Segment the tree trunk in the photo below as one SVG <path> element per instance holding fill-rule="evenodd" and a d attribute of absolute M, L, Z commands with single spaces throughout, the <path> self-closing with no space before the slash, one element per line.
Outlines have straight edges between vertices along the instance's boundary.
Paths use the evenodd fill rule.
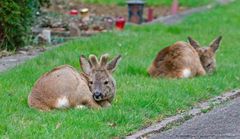
<path fill-rule="evenodd" d="M 3 27 L 1 21 L 0 24 L 0 45 L 2 44 L 4 37 L 4 32 Z M 1 46 L 0 47 L 1 49 Z"/>

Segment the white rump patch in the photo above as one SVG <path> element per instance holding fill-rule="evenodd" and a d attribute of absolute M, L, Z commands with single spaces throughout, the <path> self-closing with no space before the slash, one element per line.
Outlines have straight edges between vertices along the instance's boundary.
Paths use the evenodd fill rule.
<path fill-rule="evenodd" d="M 83 109 L 88 108 L 84 105 L 78 105 L 74 108 L 79 109 Z"/>
<path fill-rule="evenodd" d="M 192 74 L 190 69 L 184 69 L 182 72 L 182 78 L 187 78 L 191 77 L 191 73 Z"/>
<path fill-rule="evenodd" d="M 69 107 L 69 101 L 67 97 L 65 96 L 57 99 L 56 108 L 65 108 Z"/>

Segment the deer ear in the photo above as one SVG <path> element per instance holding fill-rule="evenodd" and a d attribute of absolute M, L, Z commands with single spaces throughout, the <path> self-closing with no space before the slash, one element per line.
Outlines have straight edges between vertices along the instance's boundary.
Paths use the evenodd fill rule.
<path fill-rule="evenodd" d="M 100 66 L 104 67 L 105 66 L 107 65 L 108 58 L 108 54 L 105 54 L 101 56 L 100 61 Z"/>
<path fill-rule="evenodd" d="M 210 49 L 211 48 L 213 52 L 217 52 L 216 51 L 219 47 L 219 45 L 222 39 L 222 36 L 220 36 L 214 40 L 210 45 Z"/>
<path fill-rule="evenodd" d="M 91 64 L 87 58 L 83 55 L 81 55 L 79 60 L 80 62 L 81 69 L 82 69 L 85 74 L 89 75 L 91 71 L 91 66 L 92 68 Z"/>
<path fill-rule="evenodd" d="M 116 57 L 111 61 L 107 64 L 107 70 L 108 70 L 112 72 L 114 72 L 115 71 L 117 66 L 121 60 L 121 55 L 119 55 Z"/>
<path fill-rule="evenodd" d="M 200 47 L 199 43 L 193 39 L 191 38 L 193 37 L 188 36 L 188 40 L 192 47 L 193 46 L 195 49 Z"/>
<path fill-rule="evenodd" d="M 98 60 L 96 56 L 94 55 L 90 55 L 89 58 L 90 62 L 93 67 L 98 67 Z"/>

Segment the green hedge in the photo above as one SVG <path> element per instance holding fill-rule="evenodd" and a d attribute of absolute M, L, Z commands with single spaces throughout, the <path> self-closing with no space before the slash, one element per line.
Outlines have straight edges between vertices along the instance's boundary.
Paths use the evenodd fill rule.
<path fill-rule="evenodd" d="M 14 50 L 19 48 L 25 45 L 28 41 L 31 35 L 30 30 L 36 12 L 39 8 L 40 4 L 43 4 L 49 1 L 47 0 L 1 0 L 0 3 L 0 49 Z"/>

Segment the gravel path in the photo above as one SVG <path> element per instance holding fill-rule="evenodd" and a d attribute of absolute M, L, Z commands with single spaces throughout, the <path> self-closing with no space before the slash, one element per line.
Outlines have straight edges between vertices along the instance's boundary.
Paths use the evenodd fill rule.
<path fill-rule="evenodd" d="M 223 5 L 236 1 L 234 0 L 217 0 L 215 1 L 217 2 L 213 3 L 200 7 L 193 8 L 177 14 L 176 15 L 172 15 L 168 16 L 160 17 L 156 19 L 149 23 L 146 23 L 146 24 L 161 23 L 169 25 L 175 24 L 181 22 L 186 17 L 195 13 L 206 11 L 210 9 L 212 9 L 218 5 Z"/>
<path fill-rule="evenodd" d="M 0 72 L 2 72 L 17 65 L 22 63 L 29 59 L 31 59 L 41 53 L 44 50 L 38 49 L 31 51 L 23 51 L 17 52 L 19 53 L 14 55 L 3 57 L 4 58 L 0 58 Z"/>

